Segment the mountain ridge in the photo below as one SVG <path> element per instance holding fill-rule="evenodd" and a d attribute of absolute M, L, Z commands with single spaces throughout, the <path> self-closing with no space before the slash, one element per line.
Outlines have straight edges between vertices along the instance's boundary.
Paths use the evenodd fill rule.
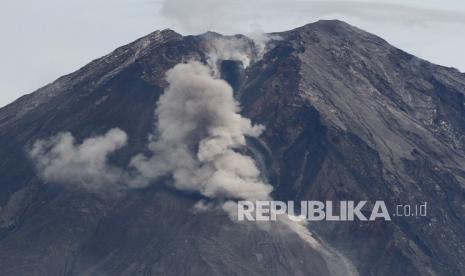
<path fill-rule="evenodd" d="M 253 59 L 246 69 L 236 60 L 219 61 L 222 77 L 230 82 L 246 116 L 267 128 L 261 139 L 248 141 L 248 147 L 275 188 L 274 197 L 283 200 L 311 200 L 382 199 L 391 204 L 427 201 L 434 205 L 429 218 L 396 218 L 392 222 L 314 223 L 309 226 L 319 237 L 351 260 L 361 275 L 460 275 L 465 269 L 465 264 L 459 257 L 464 252 L 465 232 L 461 203 L 464 199 L 465 116 L 464 107 L 465 75 L 455 70 L 429 63 L 395 48 L 382 39 L 340 21 L 321 21 L 285 32 L 273 34 L 280 38 L 272 40 L 262 58 Z M 1 154 L 6 157 L 1 164 L 0 210 L 0 257 L 9 264 L 0 271 L 12 275 L 19 269 L 23 274 L 54 275 L 62 272 L 66 275 L 153 275 L 161 273 L 176 275 L 184 273 L 220 275 L 224 266 L 230 274 L 275 275 L 293 274 L 330 275 L 328 266 L 314 272 L 325 257 L 293 238 L 275 237 L 226 222 L 225 217 L 215 213 L 210 221 L 206 215 L 189 217 L 187 210 L 197 199 L 155 187 L 129 193 L 115 199 L 45 184 L 37 177 L 25 151 L 34 141 L 69 130 L 80 141 L 118 126 L 130 135 L 128 145 L 115 153 L 112 162 L 124 166 L 134 154 L 145 150 L 147 134 L 153 130 L 153 114 L 158 98 L 167 86 L 164 73 L 176 64 L 196 60 L 206 63 L 208 58 L 206 35 L 183 36 L 171 30 L 154 32 L 115 51 L 0 109 L 0 130 Z M 197 257 L 188 257 L 194 269 L 174 265 L 179 256 L 187 257 L 191 254 Z M 42 248 L 50 247 L 61 256 L 40 253 Z M 179 240 L 195 243 L 192 250 L 184 249 Z M 256 246 L 266 265 L 252 252 L 250 245 Z M 215 229 L 213 240 L 209 240 L 208 229 Z M 241 259 L 239 252 L 248 252 L 248 260 Z M 236 238 L 231 233 L 232 229 L 243 234 Z M 173 234 L 173 224 L 183 229 Z M 194 233 L 206 244 L 196 243 Z M 35 235 L 53 230 L 53 235 Z M 129 217 L 136 222 L 120 223 Z M 55 256 L 60 260 L 52 263 L 50 256 Z M 68 221 L 67 217 L 76 217 L 76 222 Z M 169 254 L 160 254 L 161 247 Z M 253 41 L 246 38 L 246 46 Z M 14 262 L 15 256 L 23 261 Z"/>

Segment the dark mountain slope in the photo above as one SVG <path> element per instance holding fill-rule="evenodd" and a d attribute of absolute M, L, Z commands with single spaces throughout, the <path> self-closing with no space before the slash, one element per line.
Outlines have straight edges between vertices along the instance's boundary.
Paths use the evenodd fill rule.
<path fill-rule="evenodd" d="M 301 200 L 384 200 L 390 205 L 429 202 L 427 218 L 393 218 L 393 222 L 313 222 L 309 227 L 354 262 L 361 275 L 463 275 L 465 269 L 464 180 L 464 119 L 465 76 L 456 70 L 431 64 L 399 50 L 377 37 L 338 21 L 320 21 L 279 35 L 282 39 L 273 42 L 274 46 L 261 59 L 244 70 L 237 62 L 227 61 L 222 63 L 223 77 L 231 83 L 247 117 L 266 126 L 262 141 L 250 141 L 251 150 L 262 162 L 261 167 L 275 187 L 275 198 Z M 140 39 L 31 94 L 0 110 L 0 207 L 0 275 L 11 275 L 329 275 L 321 256 L 295 236 L 273 236 L 262 230 L 233 223 L 221 212 L 192 214 L 191 207 L 200 198 L 157 186 L 115 195 L 101 195 L 44 183 L 37 178 L 24 150 L 37 139 L 48 137 L 62 131 L 70 131 L 80 140 L 118 126 L 129 134 L 129 145 L 111 157 L 115 164 L 125 165 L 134 154 L 145 150 L 147 136 L 153 126 L 153 112 L 158 98 L 166 86 L 164 73 L 178 63 L 193 59 L 205 62 L 205 38 L 210 35 L 183 37 L 168 29 Z"/>
<path fill-rule="evenodd" d="M 249 80 L 242 93 L 242 101 L 246 107 L 246 114 L 267 126 L 265 141 L 270 147 L 278 177 L 278 193 L 284 198 L 331 200 L 356 199 L 360 200 L 381 199 L 391 203 L 393 210 L 397 204 L 429 202 L 428 218 L 394 218 L 394 222 L 378 223 L 317 223 L 313 225 L 321 235 L 341 246 L 359 261 L 360 273 L 368 275 L 396 274 L 425 275 L 435 272 L 445 275 L 462 275 L 464 270 L 463 254 L 465 243 L 463 216 L 464 204 L 464 109 L 465 75 L 455 70 L 434 65 L 398 50 L 379 38 L 338 21 L 323 21 L 281 34 L 285 38 L 284 42 L 268 53 L 262 61 L 250 69 Z"/>
<path fill-rule="evenodd" d="M 126 165 L 132 155 L 145 150 L 148 135 L 153 129 L 153 114 L 157 100 L 166 85 L 164 78 L 165 71 L 183 61 L 193 59 L 204 60 L 202 40 L 196 37 L 183 37 L 168 30 L 154 33 L 91 63 L 77 72 L 59 79 L 54 83 L 18 100 L 0 111 L 1 125 L 0 135 L 2 160 L 1 173 L 0 261 L 0 275 L 239 275 L 283 275 L 291 271 L 303 275 L 329 275 L 323 259 L 311 248 L 294 235 L 272 236 L 255 227 L 246 227 L 233 223 L 226 214 L 194 215 L 191 208 L 199 198 L 154 188 L 120 194 L 94 194 L 74 188 L 43 183 L 38 179 L 26 154 L 27 147 L 37 139 L 48 137 L 62 131 L 71 131 L 78 140 L 102 133 L 113 127 L 119 127 L 130 135 L 129 145 L 113 156 L 113 163 Z"/>

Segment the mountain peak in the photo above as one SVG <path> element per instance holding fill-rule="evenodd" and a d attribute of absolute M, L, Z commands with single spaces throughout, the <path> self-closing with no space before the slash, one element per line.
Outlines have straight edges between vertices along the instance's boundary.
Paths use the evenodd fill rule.
<path fill-rule="evenodd" d="M 275 187 L 273 197 L 284 200 L 385 200 L 389 207 L 399 204 L 435 203 L 427 217 L 395 217 L 392 221 L 328 223 L 324 221 L 312 223 L 311 229 L 321 242 L 331 241 L 331 246 L 348 257 L 362 275 L 464 275 L 465 215 L 463 209 L 465 177 L 465 74 L 422 61 L 390 45 L 381 38 L 338 20 L 321 20 L 287 32 L 277 33 L 281 38 L 271 42 L 264 55 L 245 69 L 229 58 L 240 60 L 244 55 L 234 55 L 239 47 L 227 47 L 228 55 L 218 57 L 229 61 L 219 67 L 221 77 L 231 84 L 244 116 L 265 127 L 262 136 L 247 139 L 245 152 L 254 158 L 264 178 Z M 167 86 L 166 72 L 178 64 L 194 60 L 204 62 L 209 58 L 203 38 L 224 36 L 211 32 L 197 36 L 183 36 L 170 29 L 156 31 L 124 46 L 0 110 L 0 154 L 3 158 L 0 169 L 0 275 L 29 275 L 41 270 L 44 274 L 91 275 L 203 275 L 207 274 L 264 275 L 328 275 L 332 261 L 325 264 L 324 257 L 304 244 L 296 237 L 277 238 L 256 228 L 234 223 L 221 211 L 192 212 L 201 196 L 179 192 L 161 179 L 159 185 L 103 198 L 87 192 L 70 189 L 63 183 L 52 185 L 37 176 L 32 163 L 25 153 L 34 142 L 68 131 L 77 143 L 117 127 L 128 134 L 127 144 L 107 160 L 123 168 L 138 154 L 147 150 L 147 136 L 158 131 L 154 111 Z M 189 83 L 190 79 L 181 74 L 180 78 Z"/>
<path fill-rule="evenodd" d="M 336 19 L 323 19 L 312 23 L 309 23 L 303 26 L 303 27 L 314 26 L 321 26 L 342 27 L 352 27 L 351 25 L 343 21 Z"/>
<path fill-rule="evenodd" d="M 320 20 L 315 22 L 304 25 L 293 30 L 290 32 L 305 33 L 312 33 L 321 37 L 325 36 L 332 37 L 337 37 L 338 39 L 355 41 L 360 39 L 365 40 L 370 40 L 375 41 L 379 43 L 383 43 L 388 44 L 385 40 L 373 34 L 358 28 L 350 24 L 343 21 L 337 20 Z"/>

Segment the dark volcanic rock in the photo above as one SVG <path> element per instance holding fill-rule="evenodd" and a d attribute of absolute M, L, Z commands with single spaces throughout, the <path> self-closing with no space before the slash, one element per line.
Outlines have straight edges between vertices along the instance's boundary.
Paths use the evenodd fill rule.
<path fill-rule="evenodd" d="M 284 199 L 343 200 L 384 200 L 393 207 L 397 204 L 429 202 L 429 213 L 426 218 L 394 218 L 393 222 L 373 223 L 314 223 L 311 227 L 357 262 L 360 273 L 364 275 L 428 275 L 436 273 L 443 275 L 462 275 L 465 271 L 463 255 L 465 249 L 464 214 L 464 145 L 463 134 L 465 76 L 456 70 L 434 65 L 396 49 L 383 40 L 344 23 L 336 21 L 323 21 L 281 34 L 285 39 L 262 60 L 248 71 L 248 85 L 241 94 L 246 115 L 256 119 L 267 127 L 264 139 L 270 148 L 278 175 L 276 195 Z"/>
<path fill-rule="evenodd" d="M 320 21 L 279 35 L 282 39 L 275 41 L 263 58 L 245 69 L 236 61 L 222 61 L 221 76 L 232 85 L 247 117 L 267 126 L 261 141 L 250 141 L 251 152 L 255 154 L 263 171 L 275 187 L 274 198 L 286 200 L 385 200 L 391 209 L 397 204 L 416 204 L 426 201 L 429 205 L 427 217 L 394 217 L 392 222 L 319 222 L 308 225 L 312 230 L 351 260 L 362 275 L 463 275 L 465 271 L 465 169 L 465 75 L 454 69 L 434 65 L 393 47 L 382 39 L 339 21 Z M 169 30 L 155 32 L 107 55 L 0 110 L 0 270 L 0 275 L 330 275 L 321 255 L 293 235 L 275 236 L 256 228 L 232 223 L 222 211 L 192 214 L 192 206 L 200 197 L 166 189 L 161 185 L 117 195 L 101 195 L 40 182 L 24 152 L 34 141 L 64 131 L 70 131 L 80 140 L 118 126 L 129 134 L 129 145 L 112 156 L 112 162 L 123 166 L 134 154 L 145 150 L 147 136 L 153 129 L 153 112 L 157 100 L 166 86 L 164 72 L 178 63 L 193 60 L 206 61 L 204 36 L 182 36 Z"/>

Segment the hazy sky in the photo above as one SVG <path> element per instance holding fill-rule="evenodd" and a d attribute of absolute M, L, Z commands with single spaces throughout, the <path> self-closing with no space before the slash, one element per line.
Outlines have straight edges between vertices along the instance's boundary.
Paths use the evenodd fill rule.
<path fill-rule="evenodd" d="M 418 56 L 439 64 L 456 68 L 465 72 L 465 1 L 461 0 L 326 0 L 322 1 L 304 0 L 133 0 L 44 0 L 39 1 L 9 0 L 0 0 L 0 106 L 7 104 L 24 94 L 29 93 L 63 75 L 74 71 L 92 60 L 105 54 L 117 47 L 136 39 L 157 29 L 170 28 L 184 34 L 199 33 L 208 30 L 214 30 L 225 33 L 250 32 L 259 29 L 266 31 L 279 31 L 292 28 L 321 19 L 341 19 L 384 38 L 394 45 Z"/>

